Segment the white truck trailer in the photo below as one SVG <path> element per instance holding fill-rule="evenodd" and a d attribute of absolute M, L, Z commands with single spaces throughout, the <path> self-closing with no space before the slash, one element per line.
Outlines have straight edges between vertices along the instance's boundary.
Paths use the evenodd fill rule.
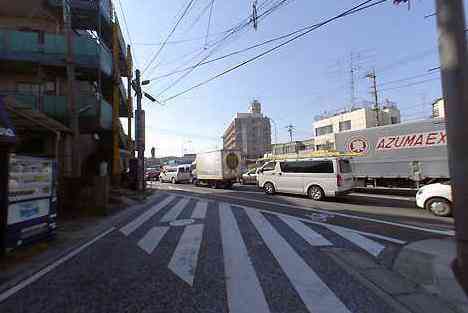
<path fill-rule="evenodd" d="M 394 187 L 417 188 L 421 185 L 449 179 L 446 129 L 444 119 L 429 119 L 352 131 L 341 132 L 335 135 L 335 143 L 337 151 L 347 153 L 357 153 L 361 156 L 352 157 L 351 163 L 356 180 L 356 186 L 365 187 L 371 186 L 376 187 Z"/>
<path fill-rule="evenodd" d="M 241 166 L 241 153 L 237 150 L 218 150 L 202 153 L 198 153 L 196 158 L 194 175 L 195 177 L 194 182 L 198 185 L 208 185 L 214 188 L 230 188 L 239 178 L 241 174 L 240 168 Z"/>

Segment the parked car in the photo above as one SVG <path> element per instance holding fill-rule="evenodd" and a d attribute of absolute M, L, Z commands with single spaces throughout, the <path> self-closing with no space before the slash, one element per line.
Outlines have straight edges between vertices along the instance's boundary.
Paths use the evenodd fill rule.
<path fill-rule="evenodd" d="M 170 167 L 166 167 L 160 175 L 159 178 L 161 182 L 170 182 L 174 184 L 178 183 L 187 182 L 191 182 L 192 177 L 191 174 L 190 165 L 178 165 L 180 166 Z"/>
<path fill-rule="evenodd" d="M 156 181 L 158 180 L 160 175 L 160 171 L 158 170 L 148 170 L 145 174 L 145 180 L 150 181 Z"/>
<path fill-rule="evenodd" d="M 354 185 L 352 170 L 349 160 L 337 157 L 331 158 L 318 158 L 293 160 L 271 161 L 265 164 L 258 172 L 258 185 L 268 194 L 273 194 L 276 192 L 308 195 L 312 200 L 322 200 L 326 197 L 334 197 L 350 192 Z"/>
<path fill-rule="evenodd" d="M 416 195 L 416 203 L 418 207 L 426 209 L 434 214 L 434 215 L 443 217 L 447 216 L 451 216 L 453 212 L 452 205 L 452 190 L 451 186 L 450 181 L 446 181 L 448 182 L 430 184 L 424 186 L 419 189 Z"/>
<path fill-rule="evenodd" d="M 242 185 L 251 184 L 257 184 L 257 169 L 255 168 L 248 171 L 241 175 L 240 182 Z"/>

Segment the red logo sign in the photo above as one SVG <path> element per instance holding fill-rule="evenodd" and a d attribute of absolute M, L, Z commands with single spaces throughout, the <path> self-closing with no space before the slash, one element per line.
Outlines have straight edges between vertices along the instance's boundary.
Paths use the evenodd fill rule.
<path fill-rule="evenodd" d="M 354 153 L 367 154 L 369 150 L 369 144 L 366 138 L 364 137 L 354 137 L 349 140 L 349 141 L 347 145 L 347 151 L 350 152 Z"/>

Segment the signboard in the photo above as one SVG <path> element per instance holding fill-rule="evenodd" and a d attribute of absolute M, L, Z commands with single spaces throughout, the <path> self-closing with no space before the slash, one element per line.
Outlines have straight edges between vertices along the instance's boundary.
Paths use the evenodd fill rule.
<path fill-rule="evenodd" d="M 369 151 L 369 144 L 367 138 L 359 136 L 357 137 L 351 137 L 348 142 L 347 141 L 346 148 L 347 152 L 349 152 L 361 154 L 367 154 Z"/>
<path fill-rule="evenodd" d="M 392 136 L 382 137 L 378 138 L 376 146 L 376 151 L 383 151 L 405 149 L 418 148 L 447 145 L 447 136 L 445 130 L 441 130 L 439 131 L 428 132 L 422 133 L 415 133 L 403 135 Z"/>
<path fill-rule="evenodd" d="M 47 216 L 49 213 L 50 203 L 50 199 L 42 199 L 38 200 L 34 200 L 10 204 L 8 208 L 8 216 L 7 221 L 8 225 L 10 225 L 23 222 L 37 218 Z"/>
<path fill-rule="evenodd" d="M 3 97 L 0 97 L 0 143 L 14 144 L 16 141 L 16 136 L 15 131 L 6 111 L 5 108 Z"/>
<path fill-rule="evenodd" d="M 9 202 L 14 202 L 33 199 L 51 197 L 52 195 L 53 178 L 52 167 L 53 164 L 51 160 L 38 158 L 25 157 L 14 155 L 12 155 L 10 159 L 9 190 Z"/>

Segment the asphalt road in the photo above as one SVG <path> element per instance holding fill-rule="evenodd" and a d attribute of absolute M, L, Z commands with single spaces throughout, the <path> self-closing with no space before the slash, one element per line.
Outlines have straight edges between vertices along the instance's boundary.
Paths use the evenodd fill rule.
<path fill-rule="evenodd" d="M 437 220 L 413 208 L 400 205 L 396 199 L 381 200 L 388 205 L 375 206 L 381 201 L 357 196 L 348 197 L 342 200 L 316 203 L 304 198 L 283 196 L 267 197 L 248 186 L 229 191 L 198 188 L 187 185 L 156 184 L 152 187 L 161 189 L 151 204 L 74 251 L 58 260 L 13 288 L 0 292 L 0 312 L 172 312 L 230 312 L 234 313 L 313 312 L 372 313 L 399 312 L 384 295 L 358 279 L 348 270 L 333 259 L 328 252 L 334 249 L 357 253 L 376 262 L 390 258 L 391 254 L 410 241 L 451 236 L 450 220 Z"/>

